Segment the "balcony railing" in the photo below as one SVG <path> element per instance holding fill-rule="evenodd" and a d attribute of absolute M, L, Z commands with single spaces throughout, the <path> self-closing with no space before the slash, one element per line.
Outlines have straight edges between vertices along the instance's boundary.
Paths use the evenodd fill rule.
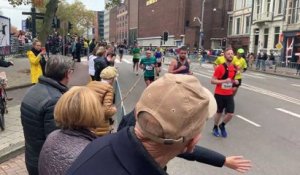
<path fill-rule="evenodd" d="M 253 21 L 254 23 L 261 22 L 272 21 L 273 16 L 273 12 L 266 12 L 264 13 L 254 14 L 253 17 Z"/>

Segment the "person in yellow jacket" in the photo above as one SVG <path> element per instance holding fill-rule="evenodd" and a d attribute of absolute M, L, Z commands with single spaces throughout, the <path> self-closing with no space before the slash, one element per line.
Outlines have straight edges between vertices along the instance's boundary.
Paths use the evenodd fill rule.
<path fill-rule="evenodd" d="M 246 71 L 247 69 L 247 63 L 245 59 L 246 58 L 243 58 L 244 53 L 244 49 L 240 48 L 239 50 L 238 48 L 237 54 L 234 58 L 233 63 L 237 68 L 237 72 L 235 77 L 236 78 L 234 79 L 239 81 L 239 84 L 233 86 L 234 96 L 235 96 L 237 92 L 239 87 L 242 83 L 242 73 Z"/>
<path fill-rule="evenodd" d="M 235 78 L 235 80 L 238 80 L 240 84 L 234 85 L 233 89 L 234 91 L 234 95 L 236 95 L 238 88 L 241 85 L 242 81 L 242 73 L 247 70 L 247 65 L 246 61 L 242 56 L 244 53 L 244 49 L 241 48 L 237 50 L 237 55 L 235 56 L 234 57 L 232 61 L 233 65 L 235 66 L 237 70 Z M 219 65 L 224 64 L 226 61 L 224 56 L 220 56 L 215 60 L 214 64 L 214 68 L 215 68 Z"/>
<path fill-rule="evenodd" d="M 42 75 L 43 75 L 43 71 L 42 66 L 45 64 L 42 62 L 46 61 L 44 60 L 44 56 L 46 53 L 46 51 L 41 49 L 41 42 L 38 40 L 34 40 L 33 42 L 33 46 L 31 50 L 27 52 L 27 55 L 30 63 L 30 67 L 31 81 L 34 85 L 35 84 L 38 82 L 38 78 Z"/>

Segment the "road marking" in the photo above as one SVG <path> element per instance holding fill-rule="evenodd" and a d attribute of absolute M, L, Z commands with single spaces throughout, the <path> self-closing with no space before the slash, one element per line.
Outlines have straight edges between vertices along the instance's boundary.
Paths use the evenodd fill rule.
<path fill-rule="evenodd" d="M 262 126 L 246 118 L 239 115 L 237 115 L 235 116 L 253 125 L 257 127 L 261 127 Z"/>
<path fill-rule="evenodd" d="M 120 63 L 119 59 L 115 59 L 115 63 Z"/>
<path fill-rule="evenodd" d="M 121 60 L 128 64 L 132 64 L 133 63 L 125 59 Z"/>
<path fill-rule="evenodd" d="M 207 70 L 207 72 L 214 73 L 214 71 L 212 70 Z"/>
<path fill-rule="evenodd" d="M 212 77 L 204 74 L 202 74 L 195 72 L 193 72 L 193 74 L 197 75 L 207 78 L 211 79 L 210 78 Z"/>
<path fill-rule="evenodd" d="M 250 74 L 255 75 L 268 78 L 272 78 L 280 80 L 285 80 L 287 79 L 275 76 L 264 75 L 259 73 L 247 73 Z"/>
<path fill-rule="evenodd" d="M 291 115 L 295 117 L 300 118 L 300 115 L 296 113 L 290 111 L 280 108 L 274 108 L 277 110 L 287 114 Z"/>
<path fill-rule="evenodd" d="M 291 85 L 296 87 L 300 87 L 300 85 L 298 84 L 291 84 Z"/>
<path fill-rule="evenodd" d="M 252 77 L 253 78 L 264 79 L 266 78 L 255 75 L 245 74 L 241 74 L 244 76 Z"/>
<path fill-rule="evenodd" d="M 244 83 L 240 86 L 241 88 L 246 89 L 250 91 L 256 92 L 262 94 L 270 96 L 278 99 L 292 103 L 300 106 L 300 100 L 289 96 L 278 93 L 268 90 L 257 87 Z M 210 78 L 212 77 L 204 74 L 202 71 L 200 75 L 200 72 L 192 72 L 196 75 L 199 75 L 203 77 Z"/>
<path fill-rule="evenodd" d="M 256 92 L 266 95 L 282 100 L 293 103 L 297 105 L 300 105 L 300 100 L 289 96 L 278 93 L 264 89 L 258 87 L 252 86 L 248 84 L 243 83 L 241 87 L 241 88 Z"/>

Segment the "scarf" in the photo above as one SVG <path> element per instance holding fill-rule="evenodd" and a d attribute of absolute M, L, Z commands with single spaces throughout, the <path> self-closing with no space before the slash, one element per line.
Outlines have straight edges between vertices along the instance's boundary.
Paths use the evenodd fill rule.
<path fill-rule="evenodd" d="M 41 51 L 42 50 L 39 51 L 34 48 L 31 49 L 31 50 L 34 54 L 36 57 Z"/>

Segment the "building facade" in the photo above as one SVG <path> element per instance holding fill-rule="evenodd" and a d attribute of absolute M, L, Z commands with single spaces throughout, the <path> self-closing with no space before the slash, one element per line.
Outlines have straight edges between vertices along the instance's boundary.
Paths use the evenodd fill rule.
<path fill-rule="evenodd" d="M 279 38 L 282 39 L 283 46 L 283 50 L 282 52 L 283 54 L 281 58 L 285 61 L 288 62 L 296 62 L 300 57 L 300 0 L 286 0 L 286 6 L 285 23 L 283 27 L 283 33 L 282 37 Z"/>
<path fill-rule="evenodd" d="M 117 21 L 116 23 L 117 15 L 117 7 L 113 7 L 115 8 L 110 9 L 109 14 L 109 42 L 116 42 L 117 40 Z"/>
<path fill-rule="evenodd" d="M 104 40 L 104 11 L 99 11 L 98 14 L 98 36 L 100 37 L 97 39 L 101 41 Z"/>
<path fill-rule="evenodd" d="M 250 51 L 256 54 L 259 52 L 267 52 L 269 55 L 271 51 L 275 53 L 275 54 L 280 55 L 282 51 L 276 47 L 279 42 L 281 32 L 282 33 L 285 20 L 285 8 L 286 0 L 254 0 L 253 3 L 252 24 L 251 28 L 250 45 Z"/>
<path fill-rule="evenodd" d="M 124 43 L 126 45 L 128 41 L 128 32 L 129 34 L 128 27 L 128 1 L 125 1 L 118 6 L 117 5 L 117 10 L 116 27 L 116 35 L 117 37 L 116 42 L 119 43 Z"/>
<path fill-rule="evenodd" d="M 133 46 L 137 41 L 138 31 L 138 6 L 139 0 L 128 0 L 128 17 L 129 25 L 128 23 L 129 29 L 128 28 L 129 33 L 128 40 L 128 44 L 129 46 Z"/>
<path fill-rule="evenodd" d="M 233 7 L 233 11 L 228 13 L 229 14 L 228 27 L 228 32 L 227 45 L 232 47 L 235 51 L 236 50 L 240 48 L 243 48 L 246 52 L 249 51 L 250 39 L 251 28 L 251 24 L 252 6 L 253 0 L 234 0 Z"/>
<path fill-rule="evenodd" d="M 205 49 L 216 48 L 221 48 L 223 39 L 227 37 L 228 21 L 227 11 L 232 11 L 232 0 L 212 0 L 208 1 L 202 0 L 172 0 L 172 2 L 167 0 L 139 0 L 138 7 L 139 7 L 138 18 L 138 43 L 142 46 L 178 46 L 185 45 L 191 48 L 197 47 L 199 46 L 200 30 L 200 22 L 194 18 L 197 17 L 202 20 L 202 14 L 201 10 L 204 9 L 203 23 L 204 23 L 202 36 L 203 40 L 203 45 Z M 161 37 L 164 32 L 168 32 L 169 37 L 167 42 L 162 42 Z M 204 3 L 204 8 L 201 7 Z"/>
<path fill-rule="evenodd" d="M 110 14 L 109 16 L 110 12 L 110 9 L 106 9 L 104 12 L 104 39 L 107 43 L 109 40 L 109 31 L 110 27 L 109 29 L 110 19 Z M 106 4 L 108 0 L 105 0 L 105 2 Z"/>

